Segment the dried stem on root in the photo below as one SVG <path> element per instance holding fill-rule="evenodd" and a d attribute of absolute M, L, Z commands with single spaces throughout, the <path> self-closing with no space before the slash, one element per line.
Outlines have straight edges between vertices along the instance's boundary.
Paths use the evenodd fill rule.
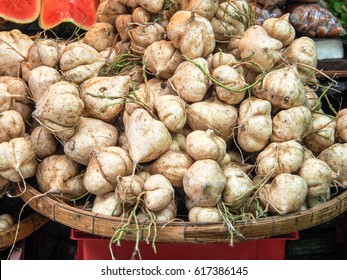
<path fill-rule="evenodd" d="M 135 248 L 132 257 L 134 257 L 136 253 L 140 254 L 139 248 L 140 236 L 139 234 L 140 230 L 136 216 L 137 213 L 136 213 L 139 208 L 142 196 L 145 195 L 143 191 L 137 198 L 136 204 L 134 206 L 130 212 L 129 217 L 127 217 L 127 222 L 120 226 L 121 227 L 116 229 L 111 239 L 110 238 L 109 246 L 111 250 L 111 248 L 113 243 L 115 243 L 119 246 L 120 246 L 120 242 L 123 236 L 124 232 L 133 231 L 137 232 L 136 233 Z M 130 226 L 133 219 L 135 222 L 135 228 L 131 228 Z M 114 259 L 115 259 L 113 255 L 112 257 Z"/>
<path fill-rule="evenodd" d="M 51 190 L 48 191 L 37 195 L 32 197 L 25 202 L 21 208 L 19 213 L 18 218 L 16 229 L 16 230 L 13 243 L 11 247 L 8 255 L 7 260 L 9 260 L 15 246 L 19 232 L 21 217 L 24 211 L 24 209 L 32 200 L 45 196 L 50 193 L 55 193 Z M 25 191 L 21 191 L 21 195 L 24 194 Z"/>

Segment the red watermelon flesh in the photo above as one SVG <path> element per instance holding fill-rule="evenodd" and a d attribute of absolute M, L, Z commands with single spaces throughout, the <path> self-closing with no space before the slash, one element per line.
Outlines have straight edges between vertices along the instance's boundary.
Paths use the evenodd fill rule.
<path fill-rule="evenodd" d="M 40 13 L 39 24 L 42 29 L 50 29 L 55 27 L 63 22 L 71 22 L 77 26 L 83 29 L 88 30 L 96 21 L 96 11 L 100 0 L 42 0 L 41 15 Z"/>
<path fill-rule="evenodd" d="M 34 22 L 38 17 L 40 13 L 41 4 L 41 0 L 0 0 L 0 18 L 13 22 L 22 24 Z"/>

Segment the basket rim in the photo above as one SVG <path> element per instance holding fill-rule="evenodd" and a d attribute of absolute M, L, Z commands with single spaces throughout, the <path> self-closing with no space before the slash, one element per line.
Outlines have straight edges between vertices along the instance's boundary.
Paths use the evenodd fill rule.
<path fill-rule="evenodd" d="M 37 212 L 36 212 L 23 219 L 20 223 L 15 224 L 8 229 L 4 231 L 0 231 L 0 248 L 3 249 L 13 245 L 14 241 L 17 242 L 24 239 L 44 225 L 50 220 L 49 218 Z M 17 228 L 19 226 L 17 237 L 15 240 Z"/>
<path fill-rule="evenodd" d="M 333 219 L 347 211 L 347 190 L 344 190 L 341 194 L 322 204 L 306 210 L 297 212 L 283 216 L 271 216 L 259 219 L 255 222 L 250 222 L 236 221 L 234 225 L 235 229 L 242 234 L 242 237 L 238 236 L 234 236 L 234 241 L 239 242 L 279 236 L 306 229 L 323 223 Z M 64 203 L 47 196 L 41 196 L 43 194 L 27 183 L 27 187 L 21 196 L 24 202 L 28 203 L 32 209 L 52 220 L 72 228 L 86 232 L 94 235 L 111 238 L 116 228 L 123 224 L 126 220 L 120 217 L 109 216 L 81 209 Z M 229 242 L 230 235 L 224 222 L 206 223 L 195 223 L 184 221 L 174 221 L 165 224 L 158 222 L 156 226 L 157 233 L 156 242 L 197 243 L 212 243 Z M 128 230 L 123 235 L 121 240 L 135 240 L 136 236 L 136 231 Z M 145 222 L 142 225 L 140 240 L 146 240 L 147 234 L 149 234 L 148 227 L 149 223 Z"/>

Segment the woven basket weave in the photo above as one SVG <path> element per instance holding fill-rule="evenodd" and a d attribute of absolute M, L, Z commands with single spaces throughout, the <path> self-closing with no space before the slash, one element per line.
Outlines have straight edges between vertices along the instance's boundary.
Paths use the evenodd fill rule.
<path fill-rule="evenodd" d="M 21 221 L 20 221 L 19 225 L 17 224 L 14 225 L 7 230 L 5 231 L 0 231 L 0 249 L 3 249 L 12 246 L 14 242 L 17 242 L 25 238 L 31 234 L 49 221 L 50 220 L 46 217 L 38 213 L 34 213 L 32 214 Z M 16 237 L 17 226 L 18 228 L 18 233 Z"/>
<path fill-rule="evenodd" d="M 233 238 L 235 242 L 258 239 L 286 234 L 315 226 L 328 221 L 338 216 L 347 211 L 347 191 L 344 191 L 336 197 L 325 203 L 307 210 L 283 216 L 274 216 L 260 219 L 255 222 L 236 222 L 234 225 L 236 230 L 242 234 L 243 238 L 237 237 Z M 29 206 L 39 213 L 55 221 L 70 227 L 76 229 L 92 234 L 105 237 L 112 237 L 116 228 L 119 228 L 125 221 L 118 217 L 107 216 L 80 209 L 66 204 L 47 196 L 42 196 L 38 197 L 41 193 L 36 190 L 32 186 L 28 186 L 26 191 L 21 197 L 26 202 L 30 199 Z M 166 224 L 157 223 L 157 242 L 196 243 L 229 242 L 228 237 L 230 236 L 226 226 L 222 223 L 195 223 L 177 221 Z M 121 239 L 128 240 L 135 240 L 135 231 L 126 231 Z M 141 240 L 147 237 L 148 231 L 145 229 L 141 231 Z M 140 228 L 146 228 L 147 224 L 143 224 Z"/>

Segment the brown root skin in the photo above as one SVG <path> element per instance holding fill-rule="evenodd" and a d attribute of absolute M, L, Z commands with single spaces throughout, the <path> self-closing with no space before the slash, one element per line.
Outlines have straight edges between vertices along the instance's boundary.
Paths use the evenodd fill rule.
<path fill-rule="evenodd" d="M 61 145 L 64 145 L 64 140 L 59 137 L 58 134 L 63 133 L 71 129 L 74 129 L 79 125 L 80 121 L 72 128 L 58 129 L 53 129 L 49 127 L 43 123 L 37 118 L 33 115 L 33 119 L 39 123 L 43 128 L 47 130 L 54 135 L 54 136 Z"/>
<path fill-rule="evenodd" d="M 145 110 L 141 109 L 136 109 L 131 115 L 126 124 L 125 129 L 129 144 L 130 155 L 133 161 L 137 163 L 143 163 L 148 162 L 154 160 L 158 158 L 163 154 L 170 148 L 172 141 L 171 135 L 168 130 L 163 123 L 152 118 Z M 141 139 L 142 144 L 138 146 L 140 139 Z"/>
<path fill-rule="evenodd" d="M 57 147 L 58 142 L 55 136 L 47 131 L 40 126 L 37 126 L 32 132 L 29 138 L 31 140 L 35 147 L 36 157 L 41 160 L 45 158 L 54 154 L 56 153 Z"/>
<path fill-rule="evenodd" d="M 187 112 L 188 116 L 187 121 L 188 125 L 194 130 L 203 130 L 212 129 L 220 137 L 227 141 L 231 140 L 233 137 L 237 120 L 238 114 L 236 109 L 234 106 L 226 104 L 220 101 L 215 95 L 203 101 L 194 103 L 187 106 Z M 213 111 L 219 114 L 211 114 L 212 110 Z"/>

